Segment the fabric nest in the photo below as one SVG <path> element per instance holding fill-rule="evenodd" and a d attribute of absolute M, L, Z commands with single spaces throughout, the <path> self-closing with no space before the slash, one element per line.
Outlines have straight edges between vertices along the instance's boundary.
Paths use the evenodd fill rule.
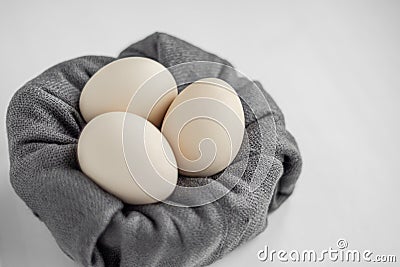
<path fill-rule="evenodd" d="M 301 170 L 301 157 L 295 140 L 286 129 L 283 115 L 277 105 L 260 84 L 236 73 L 229 62 L 175 37 L 162 33 L 155 33 L 128 47 L 116 58 L 101 56 L 85 56 L 63 62 L 47 70 L 26 84 L 15 93 L 9 105 L 7 115 L 7 127 L 9 143 L 11 184 L 19 196 L 40 220 L 45 223 L 61 249 L 75 261 L 85 266 L 202 266 L 210 264 L 245 242 L 255 237 L 266 228 L 268 214 L 279 207 L 291 194 Z M 227 175 L 219 174 L 212 177 L 196 178 L 178 177 L 179 186 L 190 188 L 212 183 L 201 196 L 212 196 L 226 191 L 225 195 L 210 203 L 194 207 L 181 207 L 164 203 L 145 205 L 127 205 L 92 182 L 79 168 L 76 151 L 79 135 L 85 124 L 79 110 L 79 99 L 81 91 L 88 80 L 97 70 L 116 59 L 131 56 L 147 57 L 157 61 L 169 68 L 192 62 L 204 62 L 177 68 L 172 73 L 178 82 L 213 76 L 226 80 L 235 88 L 242 101 L 246 122 L 245 141 L 235 160 L 227 169 Z M 177 192 L 172 197 L 186 199 Z M 184 90 L 184 86 L 180 86 L 178 90 Z"/>

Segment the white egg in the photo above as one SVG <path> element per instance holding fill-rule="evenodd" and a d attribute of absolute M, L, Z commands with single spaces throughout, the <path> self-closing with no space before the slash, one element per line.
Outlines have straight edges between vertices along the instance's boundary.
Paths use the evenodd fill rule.
<path fill-rule="evenodd" d="M 243 138 L 245 125 L 243 109 L 240 99 L 234 89 L 227 83 L 221 79 L 213 78 L 208 78 L 199 80 L 186 87 L 175 99 L 172 103 L 167 112 L 161 130 L 170 144 L 174 153 L 180 173 L 187 176 L 209 176 L 218 173 L 228 166 L 236 156 L 241 146 Z"/>
<path fill-rule="evenodd" d="M 102 188 L 128 204 L 146 204 L 164 200 L 172 193 L 176 185 L 178 173 L 173 152 L 166 139 L 156 127 L 139 116 L 130 113 L 120 112 L 113 112 L 100 115 L 91 120 L 84 128 L 79 138 L 77 151 L 79 163 L 83 172 Z"/>
<path fill-rule="evenodd" d="M 134 113 L 152 122 L 155 126 L 159 127 L 169 106 L 177 94 L 177 88 L 175 80 L 170 72 L 161 64 L 151 59 L 140 57 L 129 57 L 114 61 L 98 70 L 88 81 L 85 85 L 82 91 L 79 104 L 81 113 L 86 122 L 103 113 L 117 111 Z"/>

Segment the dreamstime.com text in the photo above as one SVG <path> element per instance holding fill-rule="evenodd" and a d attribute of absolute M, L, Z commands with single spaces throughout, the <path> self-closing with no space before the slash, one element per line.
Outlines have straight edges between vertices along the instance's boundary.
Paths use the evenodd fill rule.
<path fill-rule="evenodd" d="M 398 261 L 396 255 L 379 255 L 370 250 L 366 250 L 348 249 L 348 242 L 344 239 L 339 239 L 336 244 L 338 246 L 335 248 L 330 247 L 327 249 L 319 251 L 311 250 L 293 250 L 289 251 L 285 250 L 272 250 L 267 246 L 257 252 L 257 256 L 260 261 L 265 262 L 325 262 L 329 261 L 334 262 L 355 262 L 378 263 L 394 263 Z"/>

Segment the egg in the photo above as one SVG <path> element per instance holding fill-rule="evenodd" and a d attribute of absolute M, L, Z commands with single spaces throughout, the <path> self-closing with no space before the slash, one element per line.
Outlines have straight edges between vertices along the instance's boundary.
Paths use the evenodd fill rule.
<path fill-rule="evenodd" d="M 243 139 L 245 124 L 243 108 L 240 100 L 234 89 L 226 82 L 217 78 L 206 78 L 197 81 L 186 87 L 174 100 L 166 113 L 162 126 L 161 131 L 167 139 L 174 153 L 180 174 L 188 176 L 200 177 L 213 175 L 225 169 L 233 160 L 239 151 Z"/>
<path fill-rule="evenodd" d="M 98 116 L 93 119 L 84 127 L 78 140 L 77 153 L 78 160 L 82 171 L 97 184 L 106 191 L 114 195 L 129 204 L 148 204 L 164 200 L 173 192 L 177 182 L 178 173 L 173 152 L 166 139 L 156 127 L 141 117 L 134 114 L 122 112 L 110 112 Z"/>
<path fill-rule="evenodd" d="M 133 113 L 142 117 L 152 122 L 155 126 L 159 127 L 169 106 L 178 93 L 175 80 L 171 73 L 161 64 L 148 58 L 140 57 L 128 57 L 122 59 L 116 60 L 98 70 L 88 81 L 85 85 L 80 96 L 79 105 L 80 111 L 86 122 L 103 113 L 116 111 Z"/>

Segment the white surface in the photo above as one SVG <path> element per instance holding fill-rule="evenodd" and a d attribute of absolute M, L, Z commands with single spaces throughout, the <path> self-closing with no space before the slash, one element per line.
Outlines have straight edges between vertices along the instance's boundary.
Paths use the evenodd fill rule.
<path fill-rule="evenodd" d="M 345 238 L 353 249 L 369 249 L 382 254 L 396 254 L 400 261 L 399 216 L 400 185 L 398 167 L 400 144 L 399 109 L 400 71 L 400 1 L 341 1 L 289 2 L 283 1 L 234 4 L 230 1 L 173 1 L 138 3 L 131 1 L 110 1 L 106 3 L 83 1 L 67 1 L 63 3 L 52 1 L 2 1 L 0 11 L 0 30 L 1 116 L 5 118 L 5 110 L 11 96 L 21 85 L 47 68 L 61 61 L 86 54 L 115 55 L 126 46 L 158 30 L 173 34 L 230 60 L 240 71 L 262 82 L 284 111 L 288 129 L 296 136 L 304 158 L 304 169 L 293 196 L 276 212 L 270 216 L 268 229 L 255 239 L 234 251 L 213 266 L 279 266 L 279 263 L 258 262 L 256 253 L 266 245 L 273 249 L 309 249 L 322 250 L 334 246 L 339 237 Z M 9 181 L 7 144 L 3 121 L 1 125 L 0 197 L 0 263 L 3 267 L 26 266 L 76 266 L 60 250 L 44 225 L 36 219 L 11 189 Z M 295 266 L 310 266 L 299 263 Z"/>

